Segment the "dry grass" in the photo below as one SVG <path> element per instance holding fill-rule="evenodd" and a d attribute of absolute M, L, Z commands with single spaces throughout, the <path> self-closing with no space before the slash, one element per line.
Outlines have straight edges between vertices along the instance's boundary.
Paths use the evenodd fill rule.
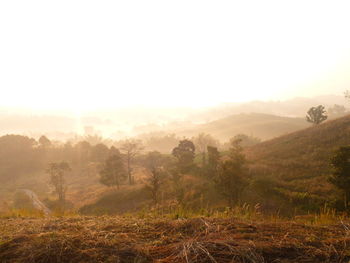
<path fill-rule="evenodd" d="M 330 164 L 330 159 L 339 147 L 350 144 L 350 115 L 334 120 L 328 121 L 323 124 L 288 134 L 279 137 L 256 145 L 246 150 L 247 159 L 251 162 L 251 170 L 254 174 L 264 176 L 269 175 L 278 181 L 280 185 L 283 181 L 282 187 L 285 191 L 283 194 L 287 200 L 293 200 L 295 204 L 299 204 L 303 211 L 311 211 L 315 212 L 319 206 L 326 202 L 334 202 L 338 197 L 338 192 L 336 188 L 327 181 L 328 176 L 333 173 Z M 303 198 L 301 198 L 303 194 L 308 194 Z M 303 199 L 305 203 L 300 204 Z"/>
<path fill-rule="evenodd" d="M 336 224 L 326 226 L 322 225 L 313 226 L 299 223 L 287 222 L 269 223 L 263 222 L 249 223 L 235 218 L 198 218 L 173 220 L 161 219 L 142 219 L 134 217 L 104 217 L 69 217 L 40 219 L 40 218 L 7 218 L 0 219 L 0 262 L 42 262 L 164 262 L 283 262 L 348 262 L 350 258 L 350 245 L 349 224 L 343 221 Z"/>

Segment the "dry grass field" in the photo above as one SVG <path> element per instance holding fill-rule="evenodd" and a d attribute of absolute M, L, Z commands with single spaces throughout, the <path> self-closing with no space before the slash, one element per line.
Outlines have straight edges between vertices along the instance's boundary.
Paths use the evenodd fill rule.
<path fill-rule="evenodd" d="M 52 263 L 59 262 L 172 262 L 276 262 L 349 262 L 350 258 L 350 235 L 349 224 L 342 222 L 329 225 L 314 225 L 292 222 L 262 222 L 244 221 L 233 218 L 218 218 L 166 219 L 149 219 L 133 217 L 80 217 L 27 218 L 0 218 L 0 262 Z"/>

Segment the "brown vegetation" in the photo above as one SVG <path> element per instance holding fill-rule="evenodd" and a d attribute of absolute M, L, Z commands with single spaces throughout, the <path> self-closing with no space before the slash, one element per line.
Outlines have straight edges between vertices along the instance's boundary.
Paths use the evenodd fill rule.
<path fill-rule="evenodd" d="M 249 148 L 245 151 L 247 158 L 251 163 L 251 170 L 262 176 L 272 176 L 273 178 L 281 180 L 285 190 L 291 192 L 295 195 L 306 193 L 309 197 L 313 199 L 312 203 L 333 202 L 336 198 L 337 192 L 335 188 L 329 184 L 327 179 L 332 173 L 330 162 L 331 158 L 339 147 L 350 144 L 350 115 L 338 119 L 329 121 L 320 125 L 292 133 L 261 143 Z"/>
<path fill-rule="evenodd" d="M 348 225 L 344 223 L 326 226 L 309 226 L 304 224 L 289 222 L 277 223 L 252 222 L 248 223 L 232 218 L 201 218 L 170 220 L 162 219 L 144 219 L 132 217 L 105 217 L 83 217 L 36 219 L 0 219 L 0 256 L 1 262 L 42 262 L 166 262 L 347 262 L 350 258 L 350 252 L 349 248 L 350 240 Z"/>

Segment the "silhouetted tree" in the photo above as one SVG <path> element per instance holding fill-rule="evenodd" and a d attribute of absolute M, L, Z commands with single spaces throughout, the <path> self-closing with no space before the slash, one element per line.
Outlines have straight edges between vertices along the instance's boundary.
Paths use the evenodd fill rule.
<path fill-rule="evenodd" d="M 157 205 L 159 202 L 159 196 L 161 188 L 162 185 L 164 181 L 165 175 L 164 167 L 165 157 L 162 156 L 162 154 L 156 151 L 153 151 L 148 153 L 145 158 L 145 166 L 148 171 L 147 180 L 147 189 L 149 189 L 151 193 L 154 204 Z"/>
<path fill-rule="evenodd" d="M 113 154 L 106 160 L 100 172 L 100 182 L 105 185 L 108 186 L 116 186 L 118 190 L 119 188 L 121 183 L 127 176 L 127 175 L 122 157 L 120 154 Z"/>
<path fill-rule="evenodd" d="M 319 124 L 327 119 L 327 115 L 324 113 L 326 113 L 325 108 L 323 105 L 318 105 L 320 106 L 310 108 L 307 113 L 306 119 L 307 121 L 316 125 Z"/>
<path fill-rule="evenodd" d="M 130 185 L 134 184 L 134 180 L 132 176 L 132 164 L 135 158 L 143 148 L 141 144 L 141 141 L 128 139 L 123 142 L 120 148 L 120 149 L 125 156 L 126 157 L 127 169 L 129 184 Z"/>
<path fill-rule="evenodd" d="M 246 161 L 245 157 L 243 153 L 243 149 L 240 145 L 240 140 L 236 140 L 231 142 L 231 147 L 229 150 L 228 159 L 227 159 L 221 163 L 216 180 L 216 184 L 219 191 L 222 195 L 228 202 L 231 207 L 235 205 L 240 199 L 240 197 L 243 191 L 248 184 L 247 181 L 247 176 Z"/>
<path fill-rule="evenodd" d="M 333 169 L 333 174 L 329 179 L 330 182 L 338 188 L 344 193 L 344 205 L 347 209 L 350 196 L 350 146 L 342 146 L 344 147 L 340 147 L 331 160 L 331 165 Z"/>
<path fill-rule="evenodd" d="M 185 173 L 189 171 L 193 168 L 194 164 L 195 151 L 195 147 L 192 141 L 185 139 L 180 141 L 178 146 L 173 149 L 172 154 L 172 155 L 176 157 L 178 161 L 178 168 L 180 173 Z"/>
<path fill-rule="evenodd" d="M 46 171 L 50 176 L 50 183 L 55 189 L 56 194 L 58 195 L 58 199 L 61 204 L 65 204 L 65 195 L 67 188 L 65 181 L 64 175 L 71 170 L 70 165 L 66 162 L 60 162 L 58 163 L 50 163 L 48 168 Z"/>
<path fill-rule="evenodd" d="M 217 175 L 220 162 L 220 154 L 217 148 L 212 146 L 207 146 L 208 157 L 208 161 L 207 166 L 206 173 L 208 177 L 215 178 Z"/>

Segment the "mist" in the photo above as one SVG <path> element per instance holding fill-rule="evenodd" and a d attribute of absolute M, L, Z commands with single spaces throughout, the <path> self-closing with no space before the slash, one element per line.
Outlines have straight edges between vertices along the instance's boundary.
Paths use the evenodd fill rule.
<path fill-rule="evenodd" d="M 0 263 L 123 262 L 127 263 L 252 262 L 350 262 L 350 33 L 350 4 L 346 1 L 261 1 L 161 0 L 99 1 L 93 0 L 29 1 L 0 1 Z"/>

